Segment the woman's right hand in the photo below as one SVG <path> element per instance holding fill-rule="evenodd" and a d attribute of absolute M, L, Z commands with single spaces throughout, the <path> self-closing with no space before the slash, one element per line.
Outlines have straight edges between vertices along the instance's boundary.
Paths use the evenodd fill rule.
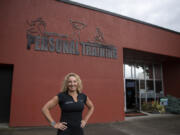
<path fill-rule="evenodd" d="M 54 128 L 59 129 L 63 131 L 67 129 L 67 123 L 65 122 L 57 122 L 54 126 Z"/>

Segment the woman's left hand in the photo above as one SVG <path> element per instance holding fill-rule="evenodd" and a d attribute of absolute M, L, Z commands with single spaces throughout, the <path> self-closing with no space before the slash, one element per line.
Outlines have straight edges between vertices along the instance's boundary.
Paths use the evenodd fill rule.
<path fill-rule="evenodd" d="M 81 122 L 81 128 L 84 128 L 86 126 L 86 122 L 87 121 L 83 120 Z"/>

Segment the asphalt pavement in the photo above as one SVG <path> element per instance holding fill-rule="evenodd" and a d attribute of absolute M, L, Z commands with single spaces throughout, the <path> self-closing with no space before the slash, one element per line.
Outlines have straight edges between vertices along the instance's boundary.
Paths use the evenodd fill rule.
<path fill-rule="evenodd" d="M 88 124 L 84 129 L 85 135 L 180 135 L 180 115 L 168 114 L 149 114 L 146 116 L 127 117 L 126 116 L 125 121 L 119 121 L 108 123 L 104 123 Z M 56 135 L 56 130 L 50 127 L 30 127 L 12 128 L 0 125 L 0 135 Z"/>

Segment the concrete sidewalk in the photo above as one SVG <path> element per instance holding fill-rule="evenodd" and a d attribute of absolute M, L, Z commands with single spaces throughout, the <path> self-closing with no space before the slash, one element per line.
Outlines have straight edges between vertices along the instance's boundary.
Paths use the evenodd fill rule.
<path fill-rule="evenodd" d="M 127 117 L 125 121 L 121 122 L 117 122 L 100 124 L 90 124 L 85 127 L 84 132 L 85 130 L 85 135 L 180 135 L 180 115 L 164 114 L 148 114 L 148 116 L 147 116 Z M 0 135 L 56 135 L 56 130 L 52 128 L 48 127 L 42 127 L 14 128 L 10 128 L 0 127 Z"/>

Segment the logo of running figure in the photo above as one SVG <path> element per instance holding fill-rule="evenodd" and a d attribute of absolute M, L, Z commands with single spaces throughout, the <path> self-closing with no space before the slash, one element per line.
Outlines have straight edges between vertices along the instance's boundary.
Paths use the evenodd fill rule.
<path fill-rule="evenodd" d="M 102 43 L 102 45 L 105 41 L 103 35 L 103 34 L 100 30 L 100 28 L 96 28 L 96 34 L 94 38 L 95 40 L 95 42 L 100 43 Z"/>
<path fill-rule="evenodd" d="M 100 28 L 97 27 L 96 30 L 95 37 L 94 35 L 93 40 L 88 40 L 88 42 L 92 43 L 105 44 L 105 42 L 103 34 L 100 29 Z"/>

